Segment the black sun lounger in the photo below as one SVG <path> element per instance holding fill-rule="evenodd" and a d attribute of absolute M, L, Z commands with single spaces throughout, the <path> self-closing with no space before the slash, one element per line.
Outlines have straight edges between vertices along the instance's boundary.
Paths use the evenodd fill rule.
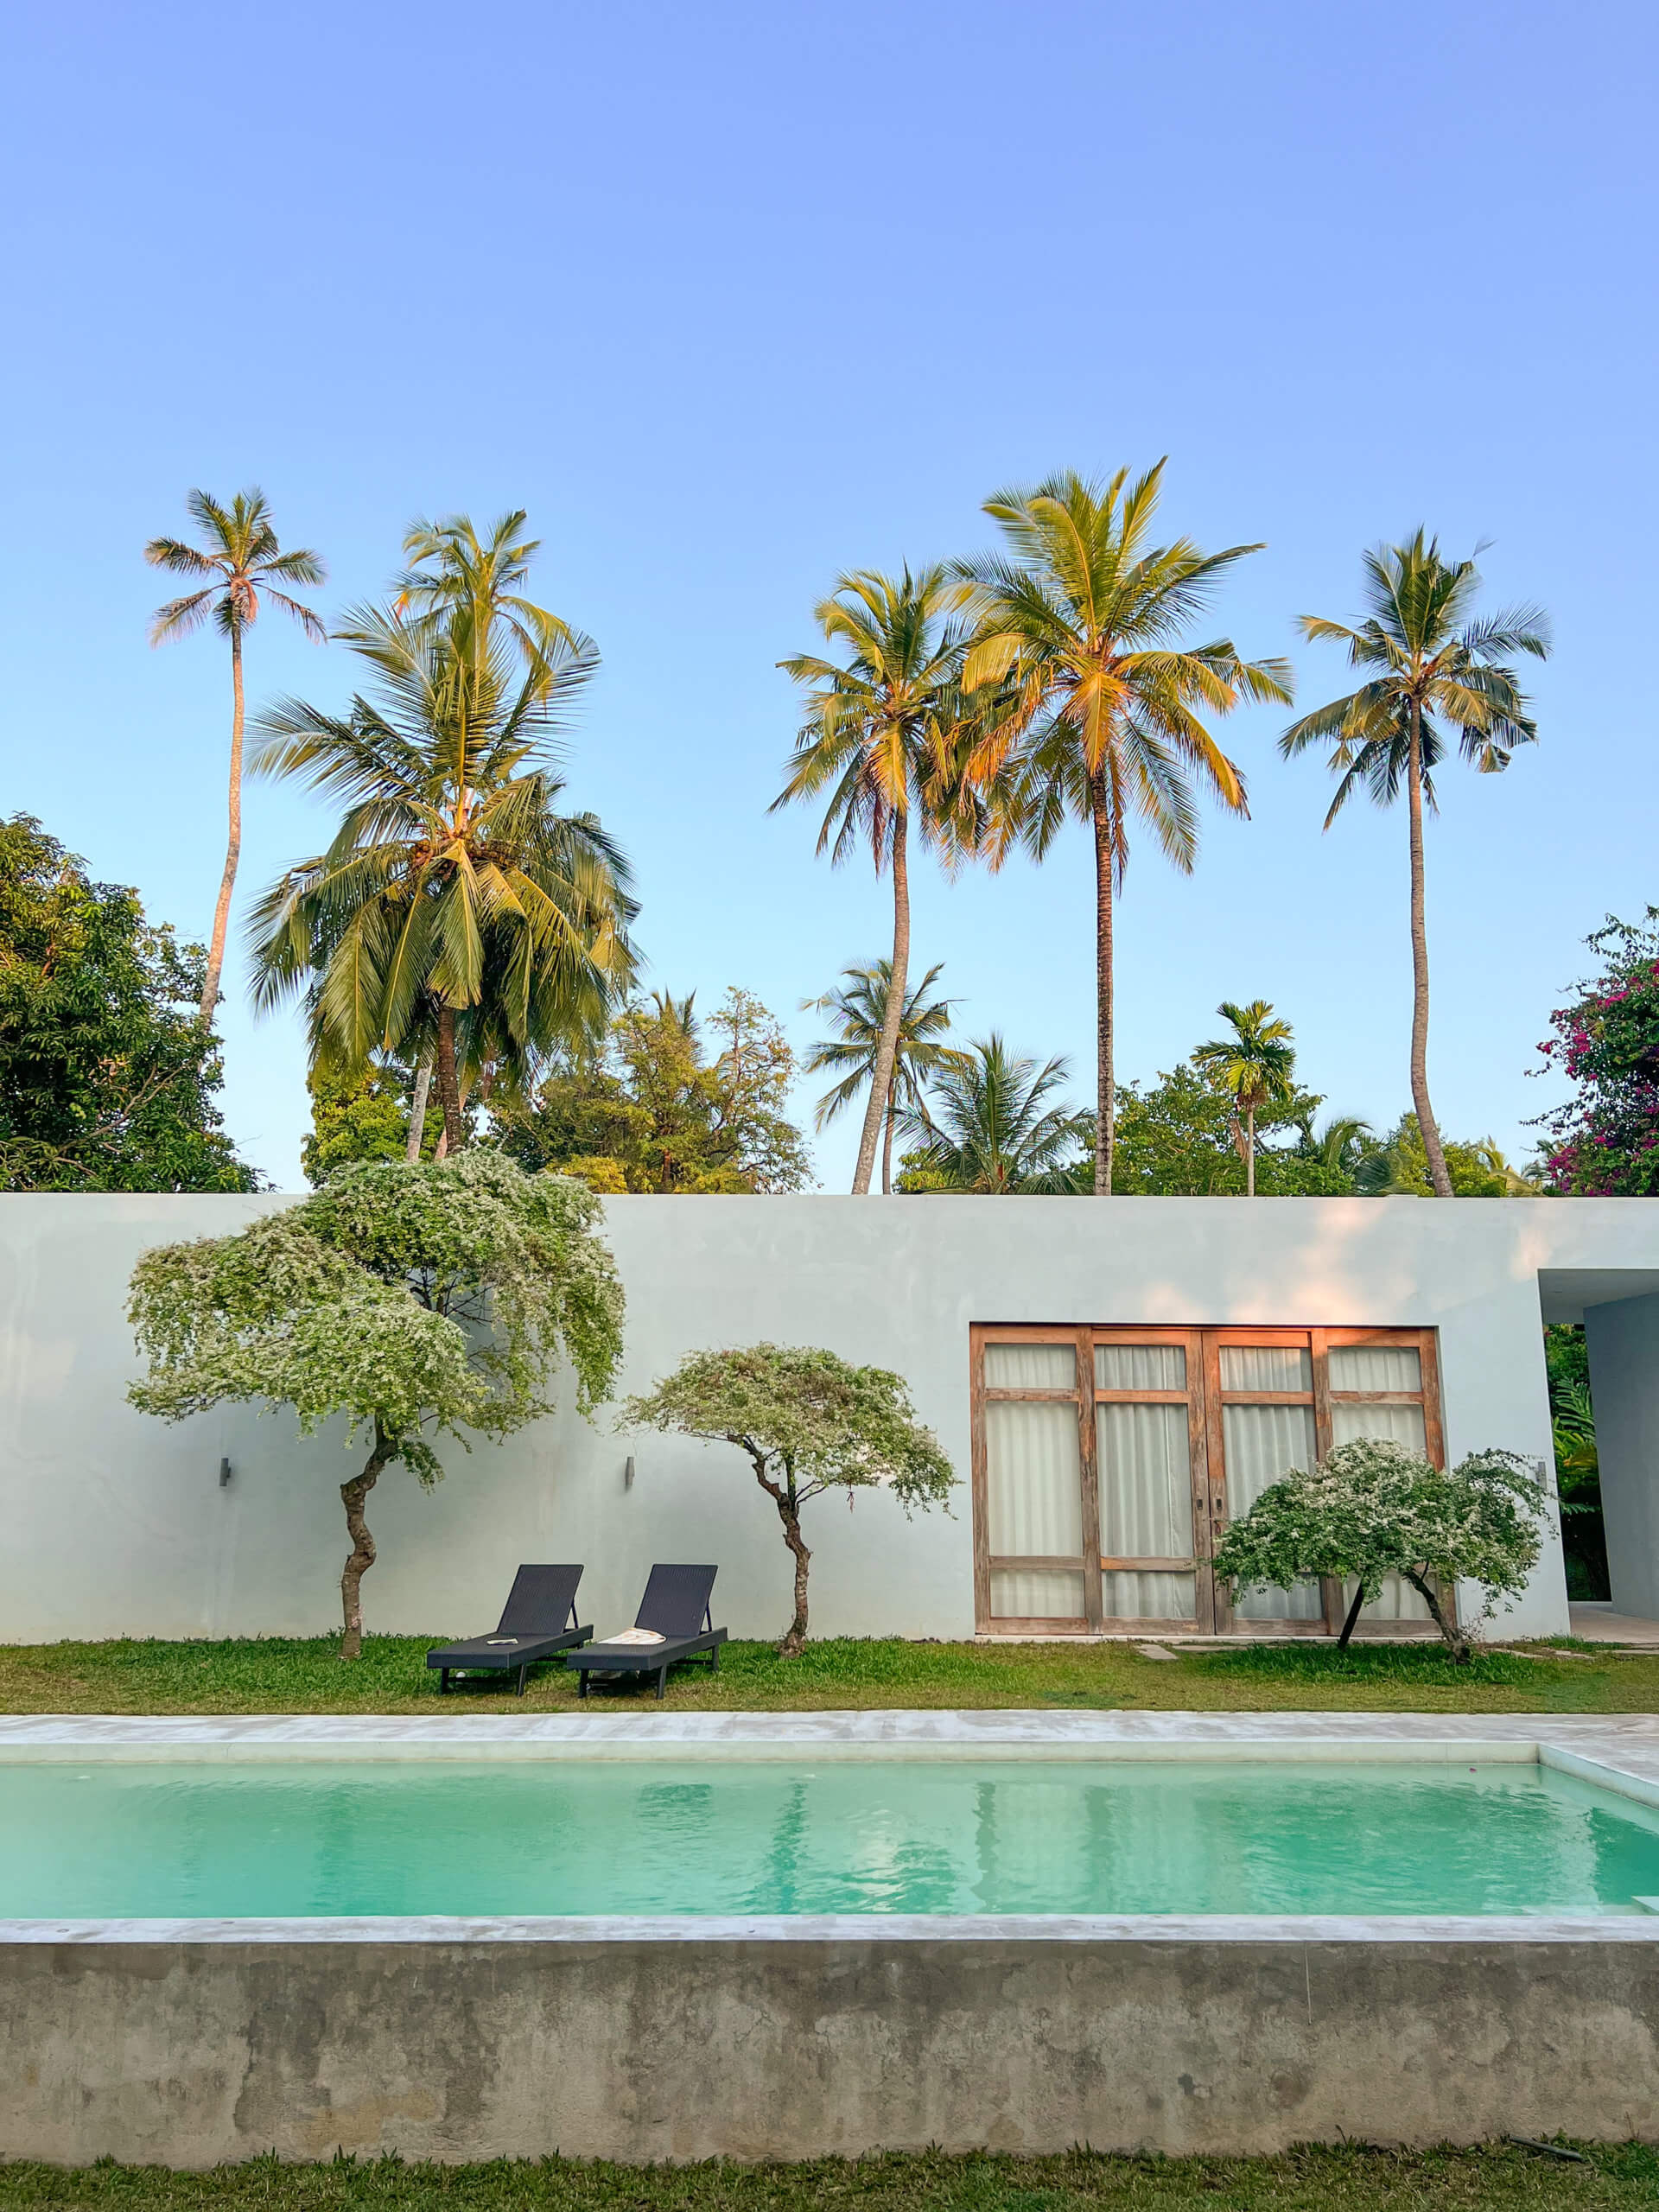
<path fill-rule="evenodd" d="M 579 1697 L 588 1697 L 589 1673 L 656 1674 L 658 1700 L 663 1699 L 669 1666 L 700 1653 L 709 1653 L 712 1671 L 719 1671 L 719 1649 L 728 1638 L 726 1628 L 713 1628 L 709 1601 L 717 1568 L 714 1566 L 659 1564 L 653 1566 L 636 1620 L 636 1628 L 656 1631 L 663 1640 L 652 1643 L 596 1643 L 567 1655 L 564 1664 L 579 1671 Z"/>
<path fill-rule="evenodd" d="M 575 1592 L 584 1570 L 581 1565 L 521 1564 L 495 1634 L 429 1650 L 425 1665 L 441 1669 L 441 1693 L 448 1693 L 450 1673 L 456 1670 L 499 1672 L 518 1670 L 518 1695 L 523 1696 L 528 1668 L 587 1642 L 593 1635 L 592 1627 L 576 1625 Z"/>

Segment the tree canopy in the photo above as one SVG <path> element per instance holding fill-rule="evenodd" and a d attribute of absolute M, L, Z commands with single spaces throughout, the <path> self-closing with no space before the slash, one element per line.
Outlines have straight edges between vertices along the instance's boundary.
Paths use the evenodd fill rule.
<path fill-rule="evenodd" d="M 358 1583 L 375 1554 L 360 1520 L 363 1498 L 385 1466 L 400 1460 L 428 1485 L 444 1472 L 432 1440 L 447 1433 L 468 1447 L 469 1432 L 498 1440 L 550 1410 L 550 1371 L 561 1355 L 571 1369 L 578 1408 L 588 1414 L 607 1393 L 621 1348 L 622 1293 L 608 1250 L 594 1233 L 599 1203 L 582 1184 L 557 1176 L 529 1177 L 500 1155 L 477 1149 L 434 1165 L 389 1161 L 343 1167 L 315 1194 L 225 1237 L 163 1246 L 144 1254 L 132 1274 L 129 1315 L 149 1373 L 128 1391 L 138 1408 L 175 1421 L 230 1400 L 293 1408 L 303 1435 L 338 1415 L 372 1439 L 367 1465 L 341 1486 L 354 1546 L 343 1583 L 348 1657 L 361 1637 Z"/>
<path fill-rule="evenodd" d="M 798 1515 L 805 1503 L 831 1489 L 888 1488 L 906 1511 L 945 1503 L 957 1478 L 931 1432 L 916 1421 L 903 1379 L 880 1368 L 853 1366 L 826 1349 L 760 1344 L 743 1348 L 695 1352 L 648 1394 L 631 1397 L 618 1411 L 618 1426 L 650 1428 L 731 1444 L 747 1452 L 760 1487 L 772 1498 L 796 1564 L 794 1618 L 779 1648 L 785 1656 L 798 1653 L 806 1638 L 809 1551 L 801 1536 Z"/>
<path fill-rule="evenodd" d="M 1546 1060 L 1575 1086 L 1572 1098 L 1540 1117 L 1547 1139 L 1547 1173 L 1551 1189 L 1571 1195 L 1659 1196 L 1659 908 L 1649 906 L 1639 924 L 1611 918 L 1586 940 L 1601 963 L 1600 973 L 1578 985 L 1574 997 L 1549 1016 L 1554 1036 L 1538 1048 Z"/>
<path fill-rule="evenodd" d="M 1442 1471 L 1396 1441 L 1363 1438 L 1338 1446 L 1313 1471 L 1292 1470 L 1260 1495 L 1247 1514 L 1227 1529 L 1214 1553 L 1215 1572 L 1236 1587 L 1289 1586 L 1313 1576 L 1353 1580 L 1357 1586 L 1341 1641 L 1347 1643 L 1361 1604 L 1376 1598 L 1389 1574 L 1402 1575 L 1423 1598 L 1446 1643 L 1459 1658 L 1467 1656 L 1470 1624 L 1458 1622 L 1448 1605 L 1457 1582 L 1476 1581 L 1486 1593 L 1477 1626 L 1491 1618 L 1500 1597 L 1519 1595 L 1540 1554 L 1540 1530 L 1550 1501 L 1527 1460 L 1496 1447 L 1470 1454 L 1454 1470 Z"/>
<path fill-rule="evenodd" d="M 233 1192 L 257 1188 L 257 1173 L 237 1157 L 215 1103 L 223 1079 L 218 1040 L 195 1013 L 203 988 L 204 953 L 199 945 L 179 945 L 170 927 L 150 925 L 135 890 L 89 880 L 85 865 L 27 815 L 0 823 L 0 1187 L 7 1190 Z"/>

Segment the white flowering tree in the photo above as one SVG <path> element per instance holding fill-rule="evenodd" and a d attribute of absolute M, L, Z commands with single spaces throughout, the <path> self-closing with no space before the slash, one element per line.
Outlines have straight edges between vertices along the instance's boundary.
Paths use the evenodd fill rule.
<path fill-rule="evenodd" d="M 470 1150 L 438 1164 L 380 1162 L 340 1169 L 316 1194 L 232 1236 L 160 1247 L 143 1255 L 131 1277 L 129 1317 L 149 1371 L 127 1394 L 139 1408 L 175 1421 L 230 1400 L 294 1408 L 302 1434 L 341 1414 L 371 1446 L 362 1469 L 340 1485 L 352 1547 L 342 1576 L 343 1658 L 356 1659 L 362 1645 L 361 1578 L 377 1557 L 363 1504 L 384 1469 L 399 1460 L 429 1487 L 443 1475 L 432 1440 L 447 1433 L 468 1449 L 471 1431 L 498 1441 L 550 1409 L 550 1370 L 562 1354 L 573 1370 L 577 1406 L 587 1414 L 607 1395 L 620 1351 L 623 1296 L 608 1250 L 594 1231 L 600 1205 L 584 1185 L 552 1174 L 529 1176 L 498 1154 Z"/>
<path fill-rule="evenodd" d="M 1491 1618 L 1500 1598 L 1519 1594 L 1537 1560 L 1549 1497 L 1525 1459 L 1495 1447 L 1471 1454 L 1454 1470 L 1442 1471 L 1395 1441 L 1363 1438 L 1336 1447 L 1311 1473 L 1294 1469 L 1260 1495 L 1245 1516 L 1227 1529 L 1214 1554 L 1215 1573 L 1235 1588 L 1291 1586 L 1309 1577 L 1352 1578 L 1357 1583 L 1338 1644 L 1345 1649 L 1363 1605 L 1378 1595 L 1389 1574 L 1399 1574 L 1421 1594 L 1454 1659 L 1465 1662 L 1470 1656 L 1469 1624 L 1460 1624 L 1440 1599 L 1461 1580 L 1480 1584 L 1486 1595 L 1476 1627 Z"/>
<path fill-rule="evenodd" d="M 802 1506 L 830 1489 L 846 1491 L 885 1485 L 907 1511 L 945 1502 L 957 1477 L 931 1432 L 916 1421 L 903 1379 L 887 1370 L 852 1366 L 828 1350 L 761 1343 L 747 1348 L 692 1353 L 649 1394 L 628 1399 L 618 1412 L 619 1427 L 653 1428 L 734 1445 L 747 1454 L 759 1484 L 774 1503 L 794 1564 L 794 1615 L 778 1647 L 779 1656 L 798 1656 L 807 1638 L 810 1550 L 801 1535 Z"/>

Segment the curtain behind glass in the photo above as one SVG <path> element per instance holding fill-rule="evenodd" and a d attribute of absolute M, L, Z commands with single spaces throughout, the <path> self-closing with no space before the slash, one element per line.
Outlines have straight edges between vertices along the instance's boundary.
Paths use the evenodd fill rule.
<path fill-rule="evenodd" d="M 1223 1344 L 1219 1350 L 1219 1375 L 1223 1392 L 1312 1391 L 1312 1355 L 1306 1347 Z"/>
<path fill-rule="evenodd" d="M 1417 1347 L 1406 1345 L 1331 1346 L 1328 1355 L 1329 1384 L 1332 1391 L 1388 1391 L 1418 1392 L 1422 1387 L 1421 1358 Z"/>
<path fill-rule="evenodd" d="M 1421 1406 L 1345 1402 L 1333 1399 L 1332 1407 L 1332 1443 L 1339 1445 L 1370 1437 L 1395 1441 L 1421 1456 L 1427 1450 L 1425 1416 Z M 1360 1620 L 1430 1620 L 1432 1617 L 1421 1596 L 1399 1575 L 1389 1575 L 1378 1597 L 1361 1608 Z M 1344 1609 L 1351 1601 L 1355 1585 L 1351 1581 L 1344 1586 Z M 1395 1387 L 1390 1383 L 1366 1387 Z"/>
<path fill-rule="evenodd" d="M 1077 1364 L 1074 1349 L 1062 1345 L 1020 1344 L 987 1344 L 984 1352 L 984 1380 L 988 1389 L 1033 1389 L 1075 1390 L 1077 1384 Z"/>
<path fill-rule="evenodd" d="M 1229 1518 L 1241 1520 L 1258 1497 L 1292 1469 L 1312 1470 L 1315 1457 L 1315 1430 L 1312 1407 L 1226 1405 L 1222 1412 Z M 1317 1620 L 1323 1617 L 1322 1594 L 1316 1580 L 1300 1582 L 1289 1591 L 1276 1588 L 1241 1590 L 1234 1599 L 1234 1614 L 1244 1619 Z M 1268 1383 L 1244 1387 L 1271 1388 Z"/>
<path fill-rule="evenodd" d="M 1183 1390 L 1186 1388 L 1185 1352 L 1182 1345 L 1118 1344 L 1096 1345 L 1095 1352 L 1096 1384 L 1101 1389 L 1140 1390 Z"/>
<path fill-rule="evenodd" d="M 1183 1404 L 1119 1403 L 1096 1406 L 1096 1433 L 1102 1551 L 1115 1557 L 1191 1557 L 1193 1541 L 1187 1408 Z M 1195 1579 L 1192 1573 L 1109 1570 L 1103 1576 L 1103 1607 L 1108 1618 L 1187 1620 L 1196 1617 Z M 1131 1351 L 1164 1348 L 1125 1347 Z"/>
<path fill-rule="evenodd" d="M 1080 1452 L 1075 1402 L 992 1402 L 986 1406 L 987 1531 L 988 1551 L 997 1556 L 1068 1556 L 1078 1560 L 1077 1570 L 1019 1568 L 993 1570 L 990 1607 L 994 1617 L 1078 1619 L 1084 1617 Z"/>

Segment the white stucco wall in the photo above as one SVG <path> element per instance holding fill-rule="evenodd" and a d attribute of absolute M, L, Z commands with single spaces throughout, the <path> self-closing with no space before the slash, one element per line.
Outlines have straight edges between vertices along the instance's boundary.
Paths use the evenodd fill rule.
<path fill-rule="evenodd" d="M 865 1199 L 820 1198 L 608 1200 L 606 1225 L 628 1294 L 627 1356 L 620 1390 L 645 1387 L 691 1347 L 758 1339 L 815 1343 L 899 1370 L 964 1478 L 955 1516 L 905 1516 L 879 1493 L 811 1509 L 814 1630 L 962 1637 L 973 1632 L 969 1463 L 968 1332 L 971 1321 L 1430 1325 L 1440 1329 L 1448 1451 L 1493 1443 L 1546 1458 L 1550 1437 L 1540 1331 L 1540 1269 L 1554 1318 L 1566 1318 L 1586 1284 L 1605 1297 L 1659 1287 L 1659 1201 Z M 230 1230 L 284 1198 L 41 1196 L 0 1197 L 0 1642 L 87 1636 L 319 1632 L 335 1624 L 345 1536 L 336 1485 L 357 1464 L 339 1435 L 300 1441 L 289 1418 L 232 1408 L 170 1427 L 128 1408 L 123 1392 L 136 1366 L 123 1309 L 131 1264 L 152 1243 Z M 716 1613 L 737 1635 L 773 1634 L 786 1617 L 790 1576 L 774 1515 L 735 1452 L 654 1436 L 621 1437 L 567 1412 L 500 1446 L 446 1447 L 447 1480 L 428 1495 L 401 1469 L 384 1477 L 369 1505 L 381 1558 L 364 1586 L 369 1627 L 448 1635 L 488 1627 L 519 1560 L 583 1560 L 582 1612 L 604 1630 L 629 1621 L 654 1558 L 718 1561 Z M 1559 1551 L 1553 1544 L 1507 1630 L 1554 1634 L 1567 1625 Z M 221 1491 L 220 1456 L 236 1471 Z"/>

